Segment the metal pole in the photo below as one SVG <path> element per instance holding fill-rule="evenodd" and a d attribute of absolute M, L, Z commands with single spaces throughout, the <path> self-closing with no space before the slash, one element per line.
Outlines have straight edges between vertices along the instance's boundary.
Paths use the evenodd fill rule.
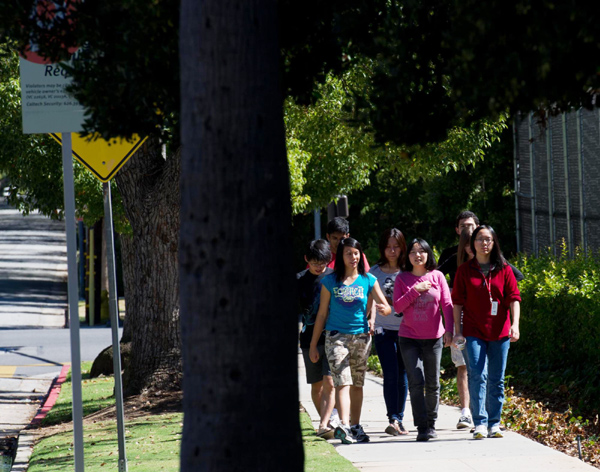
<path fill-rule="evenodd" d="M 537 202 L 535 184 L 535 154 L 533 134 L 533 113 L 529 113 L 529 139 L 530 147 L 529 145 L 530 171 L 530 181 L 531 203 L 532 233 L 532 238 L 533 252 L 536 257 L 538 256 L 538 240 L 537 227 L 536 208 Z"/>
<path fill-rule="evenodd" d="M 96 260 L 95 251 L 95 231 L 92 226 L 89 230 L 89 248 L 88 252 L 89 262 L 88 266 L 89 270 L 88 297 L 88 325 L 91 327 L 95 325 L 95 258 Z"/>
<path fill-rule="evenodd" d="M 315 239 L 321 239 L 321 224 L 320 213 L 320 209 L 316 209 L 313 211 L 314 217 L 315 237 Z"/>
<path fill-rule="evenodd" d="M 518 158 L 517 133 L 517 116 L 513 120 L 513 149 L 514 171 L 514 179 L 515 201 L 516 230 L 517 253 L 521 251 L 521 238 L 519 204 L 519 192 L 520 194 L 519 185 Z"/>
<path fill-rule="evenodd" d="M 584 159 L 584 154 L 582 132 L 582 110 L 581 107 L 576 113 L 577 121 L 577 125 L 578 159 L 579 196 L 579 204 L 581 241 L 582 249 L 587 255 L 586 221 L 585 210 L 584 173 L 583 175 Z"/>
<path fill-rule="evenodd" d="M 62 150 L 66 231 L 67 241 L 68 279 L 68 292 L 70 323 L 71 362 L 72 390 L 72 404 L 75 472 L 84 472 L 83 439 L 83 417 L 81 371 L 80 342 L 80 325 L 79 320 L 77 266 L 76 251 L 75 205 L 73 165 L 71 133 L 62 133 Z"/>
<path fill-rule="evenodd" d="M 554 212 L 554 190 L 553 167 L 552 138 L 552 134 L 551 125 L 552 127 L 551 117 L 548 117 L 548 120 L 546 130 L 546 144 L 548 191 L 549 213 L 549 226 L 550 246 L 552 249 L 554 254 L 556 255 L 555 235 Z"/>
<path fill-rule="evenodd" d="M 119 338 L 119 309 L 118 304 L 114 244 L 113 221 L 111 197 L 111 189 L 110 182 L 103 183 L 104 197 L 105 227 L 105 233 L 109 287 L 109 307 L 111 323 L 113 352 L 113 362 L 115 386 L 115 395 L 117 415 L 118 442 L 119 456 L 119 472 L 127 472 L 127 463 L 125 443 L 125 428 L 123 406 L 123 390 L 122 385 L 120 349 Z"/>
<path fill-rule="evenodd" d="M 566 213 L 567 223 L 567 243 L 570 257 L 573 257 L 573 247 L 571 222 L 570 201 L 569 175 L 568 162 L 568 145 L 567 132 L 566 113 L 562 113 L 563 150 L 565 180 Z"/>

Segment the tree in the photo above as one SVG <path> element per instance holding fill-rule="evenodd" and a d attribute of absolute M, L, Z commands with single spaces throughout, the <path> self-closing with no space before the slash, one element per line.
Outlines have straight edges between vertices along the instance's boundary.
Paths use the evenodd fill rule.
<path fill-rule="evenodd" d="M 117 174 L 116 204 L 122 200 L 124 205 L 115 205 L 115 220 L 119 229 L 124 230 L 123 243 L 123 271 L 127 302 L 127 318 L 122 342 L 132 342 L 130 361 L 126 368 L 124 380 L 127 394 L 136 394 L 147 388 L 163 390 L 179 389 L 181 385 L 181 344 L 179 332 L 178 263 L 177 255 L 179 222 L 179 156 L 177 147 L 169 159 L 164 158 L 162 144 L 155 134 Z M 36 208 L 56 218 L 62 217 L 62 179 L 60 149 L 49 136 L 23 136 L 21 132 L 18 78 L 15 54 L 12 50 L 3 61 L 6 80 L 0 93 L 4 92 L 6 97 L 4 118 L 10 126 L 2 129 L 6 134 L 0 154 L 0 165 L 8 174 L 15 188 L 27 193 L 26 199 L 12 199 L 24 212 Z M 80 166 L 76 165 L 76 190 L 79 212 L 91 224 L 103 215 L 101 184 Z"/>
<path fill-rule="evenodd" d="M 339 194 L 347 194 L 363 189 L 370 184 L 372 171 L 377 170 L 408 182 L 433 179 L 470 166 L 482 161 L 487 150 L 498 140 L 502 130 L 507 128 L 504 114 L 494 120 L 481 119 L 467 127 L 455 127 L 448 131 L 446 139 L 442 142 L 423 145 L 400 145 L 390 142 L 378 145 L 371 125 L 364 125 L 359 117 L 355 101 L 357 96 L 368 99 L 373 89 L 371 79 L 373 75 L 372 61 L 357 61 L 339 77 L 329 73 L 325 78 L 324 83 L 316 85 L 313 93 L 315 97 L 313 105 L 301 105 L 291 97 L 287 98 L 284 106 L 289 161 L 291 172 L 293 214 L 297 214 L 308 209 L 323 208 Z"/>
<path fill-rule="evenodd" d="M 181 310 L 184 353 L 184 424 L 181 471 L 219 470 L 303 470 L 302 449 L 298 415 L 297 360 L 297 318 L 289 296 L 294 293 L 294 275 L 285 255 L 290 252 L 291 219 L 277 41 L 276 1 L 184 0 L 182 4 L 180 53 L 182 86 L 181 260 Z M 264 437 L 269 437 L 269 451 L 265 451 Z"/>

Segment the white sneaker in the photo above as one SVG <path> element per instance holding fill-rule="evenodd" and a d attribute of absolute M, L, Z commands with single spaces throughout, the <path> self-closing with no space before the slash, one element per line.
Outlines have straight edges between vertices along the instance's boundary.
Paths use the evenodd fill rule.
<path fill-rule="evenodd" d="M 488 433 L 487 429 L 485 425 L 478 425 L 477 427 L 476 425 L 473 435 L 473 439 L 483 439 L 487 437 Z"/>
<path fill-rule="evenodd" d="M 333 429 L 335 430 L 336 428 L 342 424 L 341 420 L 337 412 L 334 411 L 331 415 L 330 418 L 328 425 Z"/>
<path fill-rule="evenodd" d="M 461 416 L 457 424 L 457 429 L 464 429 L 471 428 L 472 426 L 472 420 L 470 416 Z"/>
<path fill-rule="evenodd" d="M 488 429 L 488 437 L 491 438 L 503 438 L 504 434 L 501 430 L 499 425 L 495 425 Z"/>

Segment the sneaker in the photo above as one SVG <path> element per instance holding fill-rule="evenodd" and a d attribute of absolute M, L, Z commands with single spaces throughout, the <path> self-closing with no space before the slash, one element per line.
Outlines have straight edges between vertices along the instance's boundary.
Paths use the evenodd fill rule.
<path fill-rule="evenodd" d="M 317 437 L 327 440 L 333 439 L 334 437 L 334 430 L 328 427 L 329 428 L 320 428 L 317 433 Z"/>
<path fill-rule="evenodd" d="M 363 427 L 359 424 L 353 426 L 352 427 L 351 425 L 350 430 L 357 442 L 361 443 L 370 441 L 370 437 L 365 433 Z"/>
<path fill-rule="evenodd" d="M 435 439 L 438 437 L 436 432 L 435 428 L 431 427 L 428 427 L 426 431 L 427 437 L 430 439 Z"/>
<path fill-rule="evenodd" d="M 418 433 L 416 439 L 416 441 L 420 442 L 424 442 L 429 440 L 430 439 L 428 433 L 428 428 L 424 428 L 418 427 Z"/>
<path fill-rule="evenodd" d="M 334 430 L 339 426 L 342 424 L 341 420 L 337 412 L 333 412 L 330 417 L 328 424 L 328 426 Z"/>
<path fill-rule="evenodd" d="M 487 429 L 485 425 L 479 425 L 475 427 L 473 435 L 473 439 L 483 439 L 487 437 Z"/>
<path fill-rule="evenodd" d="M 457 424 L 457 429 L 464 429 L 471 428 L 473 424 L 470 416 L 461 416 Z"/>
<path fill-rule="evenodd" d="M 334 434 L 335 438 L 340 440 L 344 444 L 352 444 L 357 442 L 350 430 L 349 426 L 342 424 L 336 428 Z"/>
<path fill-rule="evenodd" d="M 491 438 L 503 438 L 504 434 L 501 429 L 499 425 L 496 425 L 489 428 L 488 433 L 488 437 Z"/>

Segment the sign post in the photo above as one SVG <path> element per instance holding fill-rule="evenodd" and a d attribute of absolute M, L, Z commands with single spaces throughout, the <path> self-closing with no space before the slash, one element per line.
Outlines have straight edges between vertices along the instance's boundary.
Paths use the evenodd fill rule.
<path fill-rule="evenodd" d="M 66 87 L 71 83 L 71 79 L 60 64 L 52 64 L 31 51 L 20 59 L 23 132 L 27 134 L 36 133 L 49 133 L 62 144 L 62 150 L 68 269 L 68 292 L 72 374 L 74 458 L 76 472 L 84 472 L 83 423 L 81 368 L 78 281 L 77 274 L 74 182 L 73 169 L 73 155 L 89 169 L 103 182 L 108 182 L 145 140 L 135 136 L 133 140 L 105 140 L 70 134 L 82 131 L 84 108 L 66 92 Z M 115 263 L 113 224 L 110 184 L 104 183 L 104 197 L 110 292 L 110 310 L 112 330 L 113 355 L 117 417 L 119 458 L 118 472 L 127 472 L 127 462 L 125 448 L 125 434 L 119 336 L 118 330 L 119 320 Z M 74 49 L 72 59 L 76 59 L 77 53 Z"/>
<path fill-rule="evenodd" d="M 72 392 L 73 402 L 72 406 L 73 414 L 73 425 L 75 472 L 84 471 L 83 441 L 83 418 L 81 372 L 79 308 L 76 247 L 75 206 L 73 166 L 71 144 L 71 133 L 63 133 L 64 139 L 62 149 L 65 214 L 65 221 L 67 241 L 68 283 L 69 318 L 71 348 Z"/>
<path fill-rule="evenodd" d="M 112 333 L 113 355 L 113 365 L 115 384 L 115 395 L 117 414 L 118 448 L 119 450 L 119 464 L 118 468 L 119 472 L 128 472 L 125 445 L 125 431 L 123 405 L 123 393 L 121 371 L 121 362 L 119 336 L 118 328 L 119 326 L 119 311 L 117 293 L 116 271 L 115 264 L 114 240 L 112 206 L 111 199 L 111 186 L 110 182 L 103 182 L 105 221 L 105 235 L 108 266 L 109 292 L 109 307 Z"/>

